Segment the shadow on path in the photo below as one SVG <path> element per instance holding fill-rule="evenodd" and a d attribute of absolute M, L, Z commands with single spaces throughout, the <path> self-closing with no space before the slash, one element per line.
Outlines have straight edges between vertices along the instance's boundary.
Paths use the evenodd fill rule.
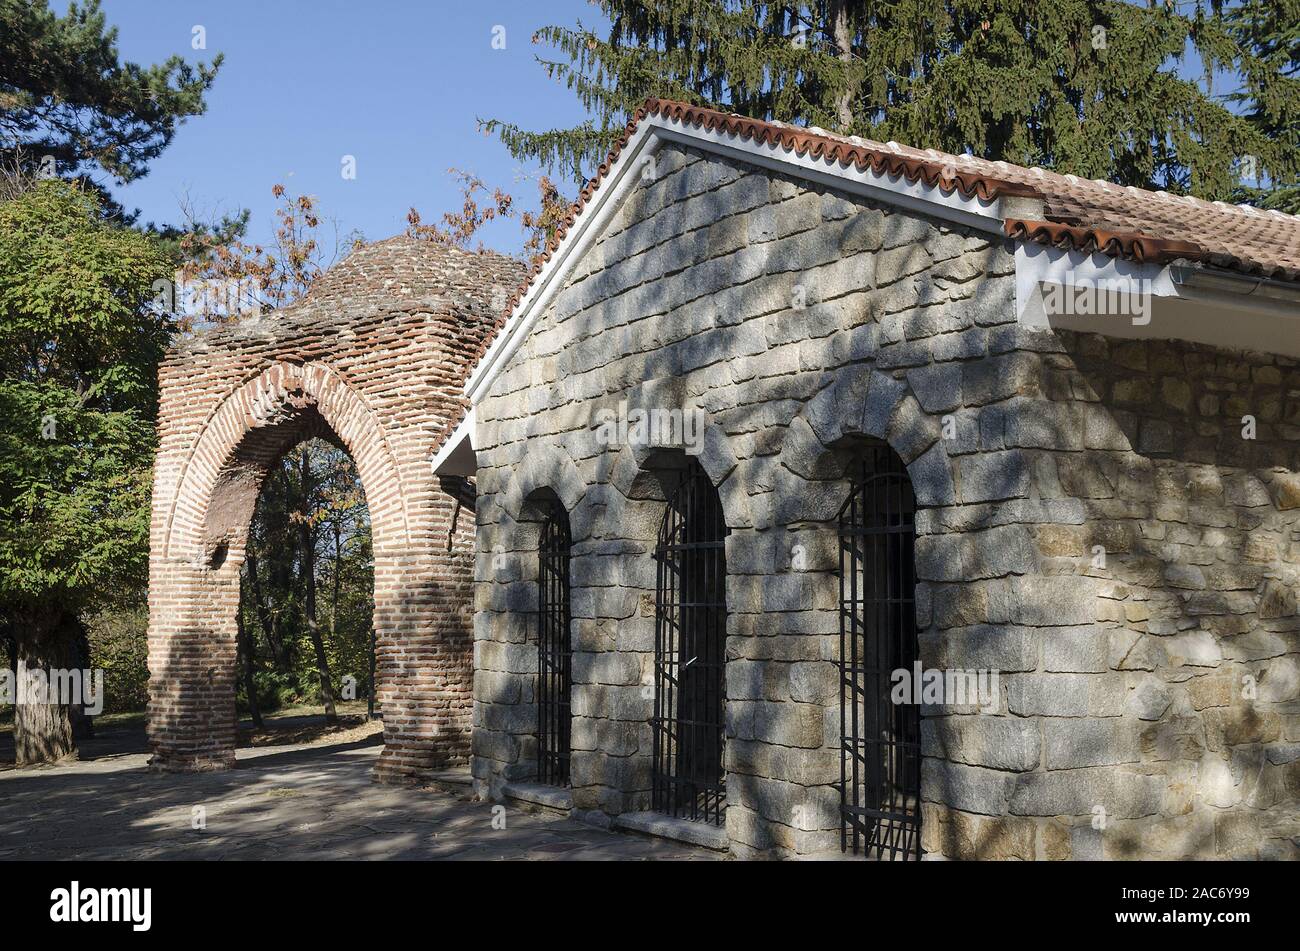
<path fill-rule="evenodd" d="M 160 774 L 147 771 L 144 751 L 104 754 L 96 759 L 34 770 L 0 772 L 0 860 L 45 859 L 327 859 L 710 859 L 718 855 L 666 842 L 600 830 L 556 815 L 527 812 L 516 806 L 505 807 L 505 828 L 494 828 L 493 806 L 471 801 L 467 789 L 387 787 L 371 783 L 370 770 L 383 744 L 377 735 L 326 746 L 240 749 L 235 770 L 193 774 Z"/>

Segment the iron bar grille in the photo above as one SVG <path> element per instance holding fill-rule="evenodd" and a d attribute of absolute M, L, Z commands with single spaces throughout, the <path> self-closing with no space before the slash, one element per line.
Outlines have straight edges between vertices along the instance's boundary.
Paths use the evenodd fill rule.
<path fill-rule="evenodd" d="M 841 848 L 879 859 L 920 859 L 920 705 L 891 703 L 891 672 L 903 668 L 910 674 L 918 654 L 915 615 L 914 528 L 915 498 L 902 462 L 888 446 L 875 445 L 853 466 L 851 491 L 839 515 L 840 562 Z"/>
<path fill-rule="evenodd" d="M 571 722 L 570 697 L 572 651 L 570 637 L 569 567 L 571 541 L 567 515 L 559 501 L 552 501 L 548 507 L 539 538 L 538 602 L 537 619 L 538 668 L 537 701 L 538 716 L 537 747 L 539 782 L 555 786 L 568 786 L 570 781 Z"/>
<path fill-rule="evenodd" d="M 723 765 L 726 612 L 725 593 L 725 523 L 716 490 L 699 464 L 693 460 L 668 501 L 655 552 L 657 565 L 652 807 L 663 814 L 722 825 L 725 805 L 725 776 Z"/>

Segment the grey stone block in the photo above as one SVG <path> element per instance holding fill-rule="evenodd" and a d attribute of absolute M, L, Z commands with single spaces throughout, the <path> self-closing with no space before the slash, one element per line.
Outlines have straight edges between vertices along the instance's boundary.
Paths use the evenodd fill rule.
<path fill-rule="evenodd" d="M 926 756 L 922 764 L 922 796 L 926 801 L 943 803 L 955 809 L 985 815 L 997 816 L 1006 814 L 1008 802 L 1015 787 L 1017 774 L 946 762 Z"/>
<path fill-rule="evenodd" d="M 1124 718 L 1071 720 L 1044 718 L 1042 724 L 1045 766 L 1048 770 L 1103 766 L 1139 762 L 1138 727 Z"/>
<path fill-rule="evenodd" d="M 1089 712 L 1089 687 L 1091 678 L 1085 675 L 1069 674 L 1038 674 L 1022 673 L 1005 678 L 1009 711 L 1019 716 L 1069 717 L 1086 717 Z"/>
<path fill-rule="evenodd" d="M 1106 671 L 1109 667 L 1110 632 L 1095 625 L 1082 625 L 1075 627 L 1055 628 L 1043 631 L 1043 662 L 1045 670 L 1052 672 L 1074 672 L 1085 673 Z"/>
<path fill-rule="evenodd" d="M 928 413 L 940 413 L 955 409 L 962 404 L 962 364 L 950 363 L 948 364 L 936 364 L 913 369 L 907 372 L 907 379 L 922 408 Z"/>
<path fill-rule="evenodd" d="M 1096 619 L 1098 596 L 1094 580 L 1090 578 L 1058 576 L 1014 576 L 1008 579 L 1010 607 L 1009 619 L 1015 623 L 1049 626 L 1069 626 L 1090 623 Z"/>
<path fill-rule="evenodd" d="M 1025 497 L 1028 493 L 1030 478 L 1029 462 L 1024 453 L 1018 450 L 1006 450 L 999 452 L 989 452 L 960 458 L 961 500 L 966 503 L 992 501 Z"/>
<path fill-rule="evenodd" d="M 1041 392 L 1041 360 L 1036 354 L 1012 353 L 964 364 L 963 393 L 966 404 L 979 404 L 995 402 L 1017 396 L 1035 396 Z"/>
<path fill-rule="evenodd" d="M 1157 814 L 1160 810 L 1165 784 L 1163 776 L 1137 774 L 1118 767 L 1097 767 L 1036 773 L 1019 774 L 1008 810 L 1015 815 L 1040 816 L 1092 816 L 1099 807 L 1108 816 L 1116 818 L 1140 818 Z"/>
<path fill-rule="evenodd" d="M 891 417 L 907 392 L 906 383 L 883 374 L 875 374 L 872 378 L 862 413 L 859 429 L 861 433 L 879 438 L 885 438 Z"/>
<path fill-rule="evenodd" d="M 1040 634 L 1037 629 L 1003 625 L 977 625 L 972 627 L 954 628 L 943 631 L 924 631 L 918 636 L 922 659 L 927 667 L 997 670 L 1003 673 L 1033 670 L 1038 666 Z"/>
<path fill-rule="evenodd" d="M 915 459 L 908 467 L 908 471 L 918 505 L 927 506 L 949 505 L 956 501 L 950 462 L 941 439 Z"/>
<path fill-rule="evenodd" d="M 927 718 L 922 721 L 923 755 L 939 757 L 968 765 L 1020 772 L 1035 769 L 1039 763 L 1039 734 L 1037 721 L 976 714 Z"/>
<path fill-rule="evenodd" d="M 726 830 L 711 823 L 697 822 L 666 816 L 658 812 L 641 811 L 620 814 L 612 819 L 612 827 L 699 846 L 717 851 L 727 851 L 730 843 Z"/>
<path fill-rule="evenodd" d="M 885 218 L 882 229 L 882 248 L 889 249 L 905 245 L 919 244 L 925 242 L 933 232 L 933 228 L 927 221 L 896 211 Z"/>
<path fill-rule="evenodd" d="M 782 703 L 759 701 L 738 701 L 728 704 L 728 719 L 734 724 L 736 737 L 742 740 L 761 741 L 787 747 L 818 748 L 823 745 L 824 737 L 823 709 L 820 705 L 790 702 Z"/>
<path fill-rule="evenodd" d="M 861 208 L 857 210 L 845 224 L 839 236 L 839 244 L 842 251 L 849 254 L 860 252 L 872 252 L 880 249 L 885 219 L 884 213 L 876 209 Z"/>

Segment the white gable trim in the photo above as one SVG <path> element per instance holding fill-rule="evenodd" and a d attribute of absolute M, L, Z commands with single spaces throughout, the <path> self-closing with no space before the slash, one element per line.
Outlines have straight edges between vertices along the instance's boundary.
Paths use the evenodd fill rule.
<path fill-rule="evenodd" d="M 465 393 L 472 403 L 477 401 L 520 346 L 538 317 L 562 284 L 561 277 L 571 259 L 576 260 L 601 233 L 601 227 L 618 207 L 622 194 L 638 178 L 634 171 L 659 145 L 648 124 L 643 122 L 637 129 L 610 170 L 608 178 L 599 185 L 569 231 L 544 265 L 466 382 Z"/>
<path fill-rule="evenodd" d="M 475 422 L 475 414 L 472 407 L 449 436 L 445 439 L 432 460 L 432 470 L 434 475 L 467 477 L 476 475 L 477 464 L 472 443 L 472 438 Z"/>
<path fill-rule="evenodd" d="M 964 196 L 956 190 L 949 194 L 922 181 L 911 183 L 903 176 L 876 172 L 870 167 L 862 170 L 851 164 L 846 166 L 833 159 L 801 155 L 778 144 L 762 144 L 733 133 L 699 128 L 655 116 L 652 122 L 663 139 L 701 148 L 773 171 L 789 174 L 877 201 L 942 219 L 950 222 L 1003 236 L 1004 199 L 999 198 L 989 201 Z M 1029 198 L 1038 209 L 1042 203 Z"/>
<path fill-rule="evenodd" d="M 658 115 L 644 117 L 609 172 L 524 295 L 465 384 L 465 393 L 472 403 L 478 401 L 520 346 L 563 282 L 567 266 L 591 245 L 631 188 L 637 187 L 641 165 L 665 142 L 684 144 L 771 170 L 782 172 L 884 203 L 922 213 L 961 226 L 974 228 L 1002 237 L 1005 217 L 1041 218 L 1041 201 L 1021 198 L 982 200 L 961 195 L 957 190 L 948 195 L 936 186 L 910 182 L 902 175 L 894 176 L 797 153 L 776 143 L 762 144 L 725 131 L 710 130 Z"/>

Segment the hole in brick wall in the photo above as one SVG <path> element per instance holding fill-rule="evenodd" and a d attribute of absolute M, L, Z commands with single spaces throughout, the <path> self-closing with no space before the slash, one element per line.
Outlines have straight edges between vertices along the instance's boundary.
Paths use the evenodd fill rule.
<path fill-rule="evenodd" d="M 218 570 L 223 566 L 227 558 L 228 552 L 228 546 L 224 543 L 216 546 L 209 558 L 209 568 L 212 570 Z"/>

